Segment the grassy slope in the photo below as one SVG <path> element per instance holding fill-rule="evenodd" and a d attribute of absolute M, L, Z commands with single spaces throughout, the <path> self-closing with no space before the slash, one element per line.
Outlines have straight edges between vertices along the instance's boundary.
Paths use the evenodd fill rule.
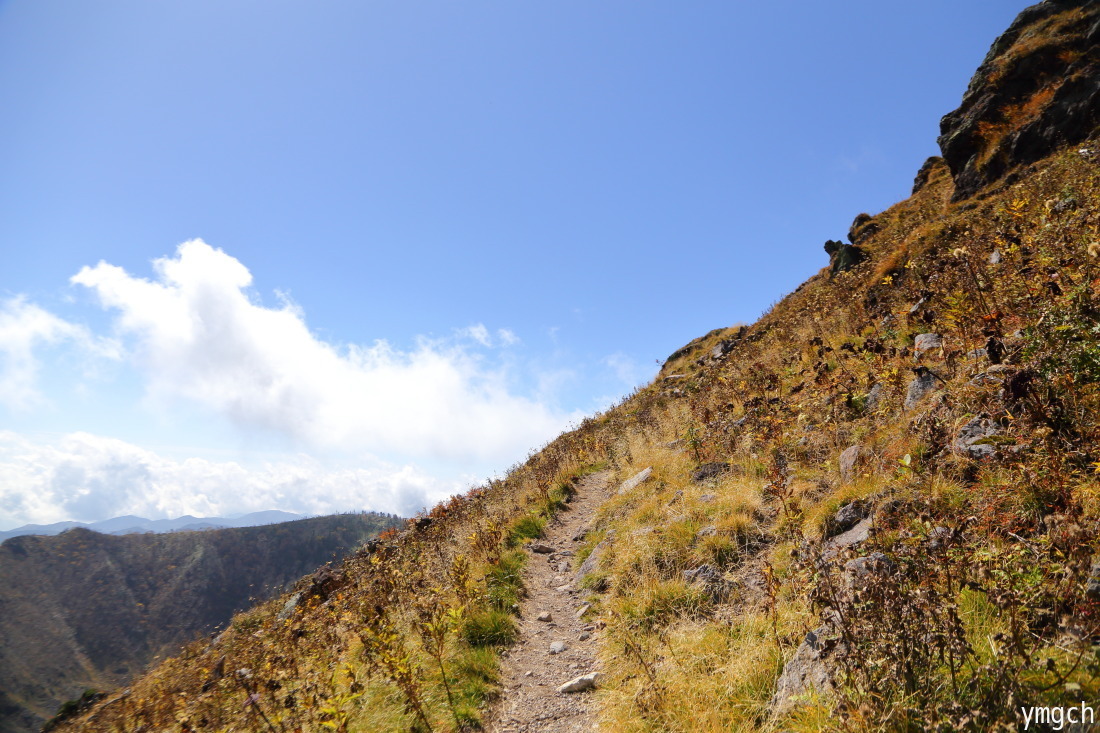
<path fill-rule="evenodd" d="M 160 534 L 105 535 L 80 529 L 49 537 L 31 536 L 12 538 L 0 546 L 0 689 L 5 700 L 0 709 L 0 729 L 35 730 L 66 700 L 79 696 L 85 689 L 121 685 L 145 668 L 155 655 L 174 655 L 185 643 L 228 622 L 234 612 L 249 607 L 255 597 L 268 598 L 324 562 L 342 556 L 400 520 L 380 515 L 339 515 L 259 527 Z"/>

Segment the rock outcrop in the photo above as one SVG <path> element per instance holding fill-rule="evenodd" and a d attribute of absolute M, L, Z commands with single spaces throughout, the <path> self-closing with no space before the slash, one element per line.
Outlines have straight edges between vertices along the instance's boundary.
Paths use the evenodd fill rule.
<path fill-rule="evenodd" d="M 1088 0 L 1047 0 L 1024 10 L 995 42 L 970 82 L 958 109 L 941 118 L 939 145 L 956 184 L 954 200 L 964 199 L 1017 168 L 1037 161 L 1061 146 L 1085 140 L 1100 124 L 1100 3 Z"/>

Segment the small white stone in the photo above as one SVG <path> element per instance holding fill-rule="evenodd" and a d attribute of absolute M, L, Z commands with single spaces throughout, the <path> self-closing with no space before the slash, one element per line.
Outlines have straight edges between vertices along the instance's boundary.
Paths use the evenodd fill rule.
<path fill-rule="evenodd" d="M 552 621 L 552 614 L 548 611 L 542 612 L 536 617 L 538 621 L 543 622 L 548 622 Z"/>
<path fill-rule="evenodd" d="M 561 641 L 555 641 L 550 644 L 549 651 L 550 654 L 553 655 L 559 654 L 565 651 L 567 647 L 565 643 Z"/>
<path fill-rule="evenodd" d="M 599 673 L 595 672 L 589 674 L 580 676 L 562 685 L 558 689 L 558 693 L 570 693 L 587 691 L 596 687 L 598 681 Z"/>

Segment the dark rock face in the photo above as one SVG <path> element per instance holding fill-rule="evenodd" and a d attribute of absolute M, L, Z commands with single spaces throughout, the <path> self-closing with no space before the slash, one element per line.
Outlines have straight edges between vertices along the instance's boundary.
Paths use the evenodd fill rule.
<path fill-rule="evenodd" d="M 964 199 L 1018 167 L 1035 162 L 1061 146 L 1085 140 L 1100 124 L 1100 4 L 1090 0 L 1047 0 L 1024 10 L 995 42 L 969 84 L 959 108 L 943 117 L 938 143 L 956 184 L 954 200 Z"/>
<path fill-rule="evenodd" d="M 945 165 L 943 158 L 936 156 L 932 156 L 927 159 L 918 171 L 915 177 L 912 193 L 915 194 L 921 190 L 928 182 L 933 172 L 938 168 Z"/>
<path fill-rule="evenodd" d="M 866 254 L 857 246 L 848 244 L 839 241 L 829 240 L 824 245 L 824 249 L 830 256 L 830 275 L 834 276 L 855 266 L 866 258 Z"/>
<path fill-rule="evenodd" d="M 861 213 L 855 217 L 848 233 L 849 241 L 856 244 L 880 230 L 879 225 L 873 221 L 873 219 L 868 213 Z"/>

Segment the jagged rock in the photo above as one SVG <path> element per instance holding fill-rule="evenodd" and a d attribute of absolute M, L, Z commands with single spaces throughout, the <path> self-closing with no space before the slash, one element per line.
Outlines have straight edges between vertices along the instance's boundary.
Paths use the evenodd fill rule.
<path fill-rule="evenodd" d="M 1010 171 L 1039 160 L 1061 146 L 1085 140 L 1100 121 L 1100 3 L 1083 0 L 1048 0 L 1025 9 L 995 42 L 971 80 L 959 108 L 942 118 L 938 143 L 955 182 L 954 201 L 966 198 Z M 1049 25 L 1040 31 L 1050 42 L 1036 43 L 1036 29 L 1042 24 Z"/>
<path fill-rule="evenodd" d="M 737 340 L 731 339 L 726 339 L 718 343 L 711 351 L 711 358 L 718 359 L 723 357 L 731 351 L 737 343 Z"/>
<path fill-rule="evenodd" d="M 945 165 L 943 158 L 936 156 L 930 156 L 922 165 L 915 177 L 912 192 L 914 194 L 921 190 L 927 183 L 933 172 L 938 168 Z"/>
<path fill-rule="evenodd" d="M 558 692 L 563 694 L 581 692 L 597 688 L 599 676 L 598 671 L 585 675 L 579 676 L 559 687 Z"/>
<path fill-rule="evenodd" d="M 552 614 L 548 611 L 543 611 L 537 615 L 536 620 L 547 623 L 553 620 Z"/>
<path fill-rule="evenodd" d="M 920 402 L 925 396 L 936 389 L 938 385 L 938 381 L 935 375 L 925 368 L 920 368 L 916 370 L 918 376 L 908 385 L 906 398 L 904 404 L 905 409 L 910 409 Z"/>
<path fill-rule="evenodd" d="M 648 467 L 621 483 L 617 491 L 618 494 L 623 494 L 629 492 L 649 479 L 652 475 L 653 471 L 652 467 Z"/>
<path fill-rule="evenodd" d="M 831 537 L 847 531 L 857 524 L 868 515 L 870 508 L 870 503 L 856 500 L 848 503 L 841 507 L 827 524 L 826 531 L 826 537 Z"/>
<path fill-rule="evenodd" d="M 723 462 L 712 462 L 703 464 L 696 469 L 691 476 L 691 480 L 696 483 L 701 483 L 712 479 L 716 479 L 731 469 L 729 463 Z"/>
<path fill-rule="evenodd" d="M 840 241 L 828 240 L 823 247 L 830 256 L 830 276 L 834 276 L 855 266 L 865 259 L 866 255 L 858 246 L 851 244 L 846 244 Z"/>
<path fill-rule="evenodd" d="M 842 652 L 842 648 L 831 637 L 835 632 L 831 624 L 826 624 L 809 632 L 792 657 L 786 664 L 777 682 L 776 690 L 770 702 L 770 707 L 777 716 L 782 716 L 798 705 L 801 697 L 812 691 L 827 693 L 833 689 L 832 671 L 835 658 Z"/>
<path fill-rule="evenodd" d="M 1000 251 L 995 249 L 990 255 L 987 262 L 991 265 L 999 265 L 1002 261 L 1003 257 Z"/>
<path fill-rule="evenodd" d="M 550 644 L 549 649 L 549 655 L 556 655 L 561 653 L 567 650 L 567 646 L 564 642 L 560 641 L 555 641 Z"/>
<path fill-rule="evenodd" d="M 868 213 L 861 213 L 856 216 L 849 230 L 848 235 L 849 241 L 855 244 L 879 231 L 880 227 L 877 223 L 873 222 L 873 218 Z"/>
<path fill-rule="evenodd" d="M 967 454 L 972 458 L 979 459 L 997 455 L 995 446 L 980 441 L 1001 433 L 999 426 L 985 414 L 981 414 L 972 419 L 959 430 L 952 445 L 956 451 Z"/>
<path fill-rule="evenodd" d="M 864 405 L 864 410 L 867 412 L 874 412 L 880 406 L 884 391 L 884 390 L 881 384 L 874 384 L 868 392 Z"/>
<path fill-rule="evenodd" d="M 857 469 L 860 465 L 868 456 L 869 452 L 859 445 L 850 447 L 841 453 L 838 461 L 841 480 L 842 484 L 852 481 L 856 476 Z"/>

